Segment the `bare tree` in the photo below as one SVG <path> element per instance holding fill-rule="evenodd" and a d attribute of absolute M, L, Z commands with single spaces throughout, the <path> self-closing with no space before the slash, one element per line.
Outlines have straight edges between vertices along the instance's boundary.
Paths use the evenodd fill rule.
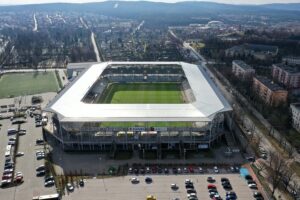
<path fill-rule="evenodd" d="M 292 158 L 293 154 L 295 150 L 296 149 L 292 146 L 290 144 L 286 149 L 286 150 L 288 154 L 289 158 Z"/>
<path fill-rule="evenodd" d="M 269 178 L 270 182 L 272 186 L 272 196 L 274 196 L 275 191 L 279 186 L 282 182 L 285 176 L 287 175 L 288 171 L 288 167 L 285 160 L 283 159 L 279 153 L 271 152 L 270 155 L 270 160 L 269 165 L 270 163 Z"/>
<path fill-rule="evenodd" d="M 258 171 L 257 171 L 260 176 L 261 174 L 261 172 L 267 169 L 268 166 L 263 162 L 258 162 L 260 163 L 256 164 L 256 167 Z"/>
<path fill-rule="evenodd" d="M 287 190 L 289 186 L 294 175 L 295 174 L 291 171 L 287 170 L 284 177 L 283 178 L 282 182 L 285 189 L 286 190 Z"/>

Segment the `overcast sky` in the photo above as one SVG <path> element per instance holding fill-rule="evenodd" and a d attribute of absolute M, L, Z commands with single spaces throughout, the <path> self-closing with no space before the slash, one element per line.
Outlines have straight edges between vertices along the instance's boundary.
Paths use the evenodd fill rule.
<path fill-rule="evenodd" d="M 45 3 L 64 2 L 82 3 L 89 2 L 98 2 L 102 0 L 0 0 L 0 4 L 24 4 L 41 3 Z M 222 3 L 237 4 L 257 4 L 276 3 L 300 3 L 300 0 L 205 0 L 207 1 L 218 2 Z M 182 1 L 184 0 L 149 0 L 152 1 L 156 1 L 172 3 L 175 2 Z"/>

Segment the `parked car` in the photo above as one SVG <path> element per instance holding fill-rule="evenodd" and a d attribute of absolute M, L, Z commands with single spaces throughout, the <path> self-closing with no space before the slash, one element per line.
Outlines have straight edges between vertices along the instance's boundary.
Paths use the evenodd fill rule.
<path fill-rule="evenodd" d="M 190 179 L 185 179 L 185 184 L 193 184 L 193 181 Z"/>
<path fill-rule="evenodd" d="M 67 185 L 67 190 L 70 192 L 74 191 L 74 187 L 71 183 L 67 183 L 66 187 Z"/>
<path fill-rule="evenodd" d="M 16 141 L 16 138 L 15 137 L 11 137 L 10 136 L 9 141 Z"/>
<path fill-rule="evenodd" d="M 215 182 L 216 181 L 214 177 L 209 176 L 208 178 L 207 176 L 207 182 Z"/>
<path fill-rule="evenodd" d="M 82 179 L 80 179 L 79 184 L 81 187 L 84 187 L 84 180 Z"/>
<path fill-rule="evenodd" d="M 12 173 L 13 171 L 13 169 L 8 169 L 4 170 L 4 173 Z"/>
<path fill-rule="evenodd" d="M 132 178 L 131 179 L 131 183 L 135 184 L 139 183 L 139 179 L 135 177 L 134 177 Z"/>
<path fill-rule="evenodd" d="M 12 178 L 12 174 L 5 174 L 2 176 L 2 180 L 12 179 L 10 178 Z"/>
<path fill-rule="evenodd" d="M 215 173 L 219 173 L 219 170 L 217 166 L 214 166 L 214 171 Z"/>
<path fill-rule="evenodd" d="M 175 183 L 171 184 L 171 189 L 176 190 L 180 187 L 177 186 L 177 184 L 173 184 Z"/>
<path fill-rule="evenodd" d="M 26 135 L 26 129 L 25 131 L 23 130 L 24 131 L 19 131 L 18 135 L 19 133 L 19 136 Z"/>
<path fill-rule="evenodd" d="M 8 141 L 8 145 L 15 145 L 16 142 L 14 141 Z"/>
<path fill-rule="evenodd" d="M 194 189 L 187 189 L 187 193 L 189 194 L 194 193 L 196 193 L 196 190 Z"/>
<path fill-rule="evenodd" d="M 14 182 L 17 183 L 23 183 L 23 176 L 17 176 L 16 178 L 15 176 Z"/>
<path fill-rule="evenodd" d="M 44 144 L 44 140 L 42 139 L 37 139 L 36 142 L 37 145 L 43 145 Z"/>
<path fill-rule="evenodd" d="M 194 189 L 194 185 L 191 183 L 185 185 L 186 189 Z"/>
<path fill-rule="evenodd" d="M 253 180 L 253 179 L 251 175 L 246 175 L 245 178 L 247 180 Z"/>
<path fill-rule="evenodd" d="M 212 184 L 208 184 L 207 187 L 209 189 L 216 189 L 216 186 Z"/>
<path fill-rule="evenodd" d="M 18 157 L 25 155 L 24 154 L 24 152 L 17 152 L 16 155 Z"/>
<path fill-rule="evenodd" d="M 145 180 L 146 183 L 152 183 L 152 181 L 153 181 L 151 177 L 146 177 Z"/>
<path fill-rule="evenodd" d="M 46 172 L 45 170 L 41 170 L 36 172 L 36 176 L 43 176 L 47 173 Z"/>
<path fill-rule="evenodd" d="M 188 173 L 188 170 L 185 166 L 183 170 L 184 173 Z"/>
<path fill-rule="evenodd" d="M 1 182 L 1 186 L 2 188 L 7 187 L 11 184 L 11 180 L 2 180 Z"/>
<path fill-rule="evenodd" d="M 45 170 L 45 165 L 40 165 L 40 166 L 36 168 L 36 172 L 37 171 Z"/>
<path fill-rule="evenodd" d="M 248 184 L 248 187 L 252 189 L 257 189 L 257 185 L 253 183 L 252 184 Z"/>
<path fill-rule="evenodd" d="M 167 174 L 169 173 L 169 169 L 168 168 L 164 168 L 164 173 Z"/>
<path fill-rule="evenodd" d="M 261 193 L 259 192 L 254 192 L 253 195 L 253 197 L 257 198 L 258 197 L 263 197 Z"/>
<path fill-rule="evenodd" d="M 129 168 L 128 171 L 129 174 L 132 174 L 133 173 L 133 169 L 131 168 Z"/>
<path fill-rule="evenodd" d="M 203 171 L 202 167 L 198 167 L 198 169 L 199 173 L 203 173 Z"/>
<path fill-rule="evenodd" d="M 15 172 L 15 177 L 23 177 L 23 176 L 22 172 L 17 172 L 16 174 Z"/>
<path fill-rule="evenodd" d="M 54 186 L 55 182 L 54 180 L 50 180 L 44 183 L 45 188 L 46 187 L 49 187 Z"/>
<path fill-rule="evenodd" d="M 147 174 L 151 173 L 151 171 L 149 167 L 146 167 L 146 173 L 149 173 Z"/>
<path fill-rule="evenodd" d="M 181 168 L 177 168 L 178 175 L 179 174 L 183 173 L 182 172 Z"/>

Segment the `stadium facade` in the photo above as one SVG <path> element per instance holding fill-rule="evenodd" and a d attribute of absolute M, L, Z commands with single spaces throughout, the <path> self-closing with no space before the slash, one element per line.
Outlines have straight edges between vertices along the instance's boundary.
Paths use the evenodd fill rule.
<path fill-rule="evenodd" d="M 153 150 L 176 149 L 205 149 L 210 147 L 213 142 L 224 135 L 224 113 L 233 110 L 202 66 L 181 62 L 103 62 L 101 63 L 93 63 L 88 67 L 85 63 L 86 68 L 64 88 L 47 106 L 45 111 L 52 113 L 53 135 L 62 146 L 63 150 L 89 150 L 94 151 L 123 149 L 127 150 L 138 149 Z M 131 84 L 134 83 L 177 83 L 180 88 L 182 103 L 160 103 L 148 101 L 135 103 L 130 103 L 122 101 L 113 103 L 107 101 L 108 90 L 114 84 Z"/>

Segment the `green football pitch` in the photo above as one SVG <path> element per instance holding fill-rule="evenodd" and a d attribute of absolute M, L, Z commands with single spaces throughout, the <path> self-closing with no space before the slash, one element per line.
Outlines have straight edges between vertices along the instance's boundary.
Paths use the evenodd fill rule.
<path fill-rule="evenodd" d="M 184 103 L 183 98 L 181 92 L 180 83 L 116 83 L 109 85 L 97 102 L 98 103 L 124 104 L 177 104 Z"/>
<path fill-rule="evenodd" d="M 32 72 L 28 73 L 13 73 L 5 74 L 0 77 L 0 98 L 14 97 L 17 96 L 28 95 L 46 92 L 57 92 L 59 88 L 57 79 L 54 72 L 36 72 L 30 73 Z"/>

